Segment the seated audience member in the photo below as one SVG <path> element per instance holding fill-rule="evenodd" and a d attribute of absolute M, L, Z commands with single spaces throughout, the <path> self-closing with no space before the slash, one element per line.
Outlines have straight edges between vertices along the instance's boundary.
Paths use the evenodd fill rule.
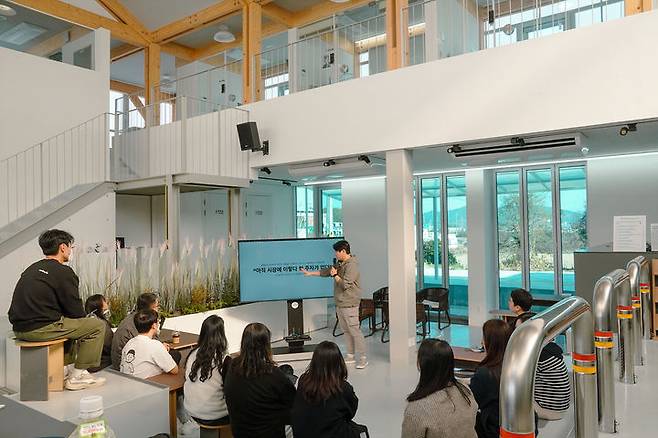
<path fill-rule="evenodd" d="M 539 418 L 547 420 L 558 420 L 563 418 L 570 405 L 571 393 L 571 384 L 568 370 L 564 362 L 562 349 L 554 342 L 549 342 L 541 351 L 535 375 L 534 408 Z M 517 323 L 517 327 L 527 320 L 531 318 L 531 313 L 519 317 Z"/>
<path fill-rule="evenodd" d="M 122 351 L 122 357 L 120 365 L 120 372 L 144 379 L 163 373 L 178 374 L 178 366 L 165 347 L 161 342 L 153 339 L 158 329 L 158 313 L 154 310 L 139 310 L 134 316 L 134 324 L 139 334 L 127 342 Z"/>
<path fill-rule="evenodd" d="M 352 421 L 357 411 L 358 401 L 353 388 L 347 381 L 348 374 L 344 359 L 337 345 L 329 341 L 322 341 L 315 349 L 310 363 L 306 371 L 300 376 L 294 404 L 292 411 L 292 430 L 295 438 L 357 438 L 362 427 Z"/>
<path fill-rule="evenodd" d="M 159 312 L 159 303 L 157 295 L 153 293 L 143 293 L 138 297 L 135 311 L 130 313 L 122 320 L 113 336 L 111 356 L 112 360 L 112 367 L 119 371 L 119 366 L 122 359 L 122 351 L 127 342 L 138 334 L 134 321 L 134 317 L 137 312 L 141 310 L 146 310 L 150 309 Z M 181 356 L 179 352 L 170 348 L 168 344 L 164 343 L 165 347 L 176 363 L 180 363 Z M 160 328 L 158 324 L 158 329 L 152 339 L 159 340 L 159 334 Z"/>
<path fill-rule="evenodd" d="M 101 357 L 100 367 L 90 368 L 89 371 L 96 372 L 111 365 L 111 352 L 113 336 L 113 333 L 111 325 L 109 321 L 110 313 L 108 304 L 104 296 L 100 294 L 96 294 L 87 298 L 85 305 L 85 311 L 88 317 L 99 319 L 105 323 L 105 333 Z"/>
<path fill-rule="evenodd" d="M 483 328 L 483 345 L 486 353 L 485 357 L 479 365 L 470 383 L 470 387 L 478 406 L 478 411 L 476 417 L 475 428 L 478 438 L 498 438 L 500 433 L 499 400 L 500 379 L 504 355 L 510 334 L 510 327 L 506 322 L 496 319 L 485 321 Z"/>
<path fill-rule="evenodd" d="M 225 371 L 230 362 L 230 358 L 227 354 L 227 340 L 225 335 L 224 322 L 220 316 L 212 315 L 205 319 L 202 324 L 198 341 L 198 346 L 191 351 L 187 359 L 187 364 L 185 374 L 186 380 L 184 386 L 184 406 L 187 411 L 197 423 L 207 425 L 222 425 L 229 424 L 229 418 L 224 393 L 224 379 Z"/>
<path fill-rule="evenodd" d="M 231 362 L 224 386 L 224 392 L 231 422 L 232 431 L 235 438 L 285 438 L 285 425 L 290 424 L 290 413 L 295 397 L 295 387 L 284 373 L 278 368 L 273 360 L 270 342 L 271 334 L 268 328 L 260 323 L 250 323 L 244 330 L 241 342 L 240 355 Z"/>
<path fill-rule="evenodd" d="M 284 364 L 280 366 L 279 367 L 279 368 L 288 378 L 293 384 L 294 385 L 296 385 L 299 377 L 294 374 L 294 370 L 292 366 L 288 364 Z"/>
<path fill-rule="evenodd" d="M 74 364 L 68 367 L 70 374 L 66 379 L 65 388 L 69 390 L 78 390 L 101 385 L 105 382 L 104 378 L 90 375 L 87 370 L 100 366 L 104 338 L 105 324 L 101 321 L 86 317 L 79 291 L 79 279 L 72 269 L 66 265 L 71 255 L 74 239 L 68 232 L 52 229 L 40 234 L 38 241 L 45 258 L 30 265 L 22 274 L 15 287 L 8 314 L 16 338 L 27 342 L 40 342 L 67 339 L 71 342 L 65 342 L 65 365 Z M 77 354 L 74 353 L 73 343 L 77 344 Z"/>
<path fill-rule="evenodd" d="M 456 380 L 454 373 L 454 354 L 449 344 L 443 340 L 431 339 L 424 339 L 419 348 L 417 363 L 420 373 L 420 377 L 417 387 L 407 398 L 408 403 L 404 413 L 404 419 L 402 425 L 402 438 L 476 438 L 475 425 L 477 406 L 471 391 L 464 385 Z"/>
<path fill-rule="evenodd" d="M 508 303 L 509 310 L 510 310 L 517 316 L 510 322 L 512 329 L 517 325 L 517 322 L 521 316 L 526 316 L 530 317 L 536 314 L 530 311 L 533 303 L 533 296 L 527 291 L 521 288 L 512 290 Z"/>

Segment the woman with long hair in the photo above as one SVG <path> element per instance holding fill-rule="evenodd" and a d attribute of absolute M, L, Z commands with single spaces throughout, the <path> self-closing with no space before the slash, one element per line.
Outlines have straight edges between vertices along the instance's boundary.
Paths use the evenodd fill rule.
<path fill-rule="evenodd" d="M 235 438 L 285 438 L 285 425 L 290 424 L 290 413 L 295 397 L 295 387 L 289 379 L 277 366 L 272 357 L 270 341 L 271 337 L 270 329 L 260 323 L 251 323 L 245 328 L 242 336 L 240 354 L 232 363 L 227 374 L 224 389 L 233 434 Z"/>
<path fill-rule="evenodd" d="M 105 297 L 101 294 L 96 294 L 88 297 L 85 303 L 85 311 L 87 317 L 96 318 L 102 321 L 106 324 L 103 346 L 101 356 L 101 362 L 98 368 L 92 368 L 88 370 L 91 372 L 96 372 L 111 365 L 111 353 L 113 337 L 113 332 L 111 324 L 109 320 L 110 316 L 109 306 Z"/>
<path fill-rule="evenodd" d="M 185 369 L 184 400 L 185 408 L 197 423 L 207 425 L 222 425 L 230 423 L 224 394 L 224 371 L 231 358 L 226 354 L 228 345 L 225 333 L 224 320 L 216 315 L 211 315 L 203 321 L 200 332 L 197 346 L 190 352 Z"/>
<path fill-rule="evenodd" d="M 442 340 L 434 339 L 424 339 L 418 350 L 417 365 L 421 375 L 416 389 L 407 398 L 408 403 L 405 410 L 402 431 L 402 438 L 476 438 L 474 426 L 477 407 L 471 391 L 454 377 L 454 355 L 452 349 L 448 343 Z"/>
<path fill-rule="evenodd" d="M 478 438 L 498 438 L 500 433 L 499 400 L 500 380 L 504 355 L 510 334 L 510 325 L 503 320 L 493 319 L 485 322 L 483 329 L 483 344 L 486 354 L 471 380 L 470 386 L 478 406 L 478 412 L 476 418 L 475 428 Z"/>
<path fill-rule="evenodd" d="M 310 363 L 307 369 L 299 378 L 298 388 L 292 412 L 292 426 L 295 438 L 348 438 L 359 437 L 358 432 L 363 428 L 352 421 L 357 411 L 358 399 L 354 392 L 353 388 L 347 381 L 348 374 L 344 359 L 337 345 L 329 341 L 324 341 L 316 346 Z"/>

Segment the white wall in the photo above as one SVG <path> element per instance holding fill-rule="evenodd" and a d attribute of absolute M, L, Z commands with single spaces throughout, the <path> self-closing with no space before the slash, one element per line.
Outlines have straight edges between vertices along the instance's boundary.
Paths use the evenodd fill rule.
<path fill-rule="evenodd" d="M 2 117 L 0 117 L 0 160 L 8 157 L 48 138 L 93 118 L 107 111 L 109 96 L 109 67 L 94 71 L 85 69 L 9 49 L 0 47 L 0 94 L 2 102 Z M 109 34 L 106 40 L 109 66 Z"/>
<path fill-rule="evenodd" d="M 658 155 L 643 156 L 607 159 L 598 159 L 587 161 L 587 192 L 588 240 L 589 246 L 596 246 L 612 242 L 613 238 L 613 215 L 647 215 L 647 240 L 650 241 L 650 223 L 658 223 L 658 206 L 656 190 L 658 186 L 658 173 L 655 168 L 658 164 Z"/>
<path fill-rule="evenodd" d="M 243 201 L 247 204 L 244 226 L 240 238 L 258 239 L 263 238 L 286 238 L 295 237 L 294 220 L 294 195 L 293 188 L 274 181 L 260 180 L 254 182 L 249 188 L 242 190 Z"/>
<path fill-rule="evenodd" d="M 658 38 L 658 12 L 654 11 L 622 19 L 519 43 L 514 45 L 467 54 L 303 92 L 280 98 L 248 105 L 250 119 L 258 122 L 260 137 L 270 140 L 270 155 L 264 157 L 252 155 L 249 165 L 257 167 L 439 144 L 461 143 L 470 140 L 498 138 L 658 117 L 658 95 L 654 75 L 636 73 L 658 71 L 658 57 L 646 55 L 655 52 L 655 42 Z"/>
<path fill-rule="evenodd" d="M 370 297 L 375 290 L 388 285 L 388 276 L 386 202 L 385 178 L 360 181 L 347 181 L 342 183 L 342 209 L 345 237 L 350 243 L 352 250 L 359 260 L 363 293 L 363 297 Z"/>
<path fill-rule="evenodd" d="M 152 246 L 151 207 L 151 196 L 116 194 L 116 229 L 117 237 L 125 237 L 125 247 Z"/>

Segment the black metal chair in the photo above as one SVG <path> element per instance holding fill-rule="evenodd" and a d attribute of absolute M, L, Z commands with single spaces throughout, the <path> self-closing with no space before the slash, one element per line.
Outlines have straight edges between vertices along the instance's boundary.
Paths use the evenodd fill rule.
<path fill-rule="evenodd" d="M 359 325 L 361 325 L 361 321 L 368 320 L 369 324 L 370 333 L 363 337 L 368 337 L 373 335 L 376 330 L 376 313 L 374 301 L 371 299 L 362 299 L 360 303 L 359 310 Z M 337 313 L 336 315 L 336 321 L 332 333 L 333 336 L 336 337 L 343 335 L 343 333 L 337 333 L 339 323 Z"/>
<path fill-rule="evenodd" d="M 381 342 L 386 343 L 390 341 L 390 339 L 386 339 L 386 334 L 389 329 L 389 303 L 388 288 L 386 287 L 376 292 L 377 296 L 373 295 L 373 301 L 375 301 L 375 305 L 381 305 L 382 311 L 382 329 Z M 416 334 L 425 338 L 429 332 L 428 328 L 429 320 L 425 310 L 424 304 L 418 300 L 419 296 L 417 293 L 416 300 L 416 324 L 421 324 L 421 332 Z"/>
<path fill-rule="evenodd" d="M 441 330 L 451 325 L 449 298 L 449 289 L 441 287 L 437 288 L 425 288 L 418 292 L 417 293 L 417 298 L 422 298 L 422 300 L 426 305 L 428 319 L 430 319 L 430 311 L 437 311 L 438 315 L 437 316 L 438 329 Z M 445 327 L 441 327 L 441 312 L 445 313 L 448 323 Z"/>

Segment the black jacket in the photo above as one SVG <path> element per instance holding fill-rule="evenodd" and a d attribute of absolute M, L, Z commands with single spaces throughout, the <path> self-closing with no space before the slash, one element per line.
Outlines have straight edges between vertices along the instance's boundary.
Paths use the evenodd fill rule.
<path fill-rule="evenodd" d="M 237 375 L 234 366 L 237 362 L 233 360 L 224 383 L 224 393 L 230 417 L 232 431 L 235 438 L 285 438 L 285 425 L 290 423 L 290 413 L 295 397 L 295 387 L 284 373 L 276 367 L 271 372 L 257 377 L 247 378 Z"/>
<path fill-rule="evenodd" d="M 70 318 L 85 318 L 85 314 L 82 301 L 79 295 L 79 279 L 71 268 L 52 259 L 43 259 L 29 266 L 22 274 L 16 285 L 8 314 L 14 332 L 27 332 L 35 330 L 57 321 L 63 317 Z"/>
<path fill-rule="evenodd" d="M 485 367 L 478 367 L 474 375 L 471 379 L 470 386 L 471 390 L 478 405 L 475 428 L 478 438 L 498 438 L 500 433 L 499 402 L 499 381 L 490 369 Z"/>
<path fill-rule="evenodd" d="M 350 424 L 357 411 L 358 399 L 354 392 L 353 387 L 347 382 L 343 383 L 342 392 L 318 404 L 309 404 L 303 396 L 303 387 L 300 381 L 292 412 L 292 426 L 295 438 L 351 438 L 356 437 Z"/>

